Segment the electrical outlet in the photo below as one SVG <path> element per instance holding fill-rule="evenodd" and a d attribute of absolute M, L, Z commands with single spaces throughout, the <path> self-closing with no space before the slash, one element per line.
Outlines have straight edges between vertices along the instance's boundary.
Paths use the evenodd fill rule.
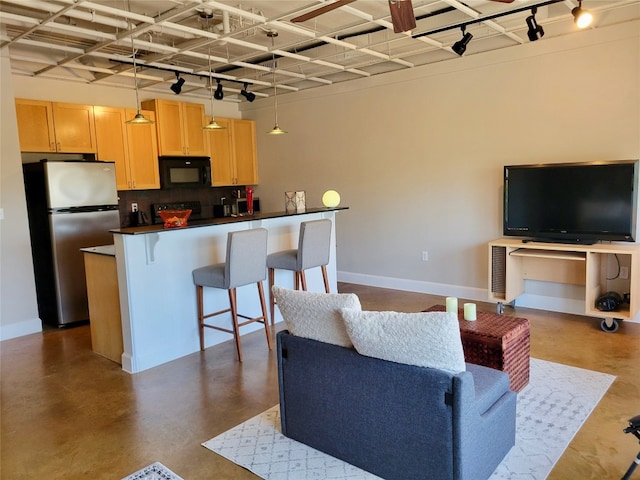
<path fill-rule="evenodd" d="M 138 203 L 134 202 L 132 203 L 131 204 L 131 212 L 134 212 L 132 213 L 138 212 Z"/>
<path fill-rule="evenodd" d="M 428 253 L 427 251 L 423 251 L 422 254 L 422 261 L 427 262 L 429 258 L 428 257 Z"/>
<path fill-rule="evenodd" d="M 620 268 L 620 273 L 619 277 L 622 279 L 628 279 L 629 274 L 629 270 L 628 267 L 624 266 Z"/>

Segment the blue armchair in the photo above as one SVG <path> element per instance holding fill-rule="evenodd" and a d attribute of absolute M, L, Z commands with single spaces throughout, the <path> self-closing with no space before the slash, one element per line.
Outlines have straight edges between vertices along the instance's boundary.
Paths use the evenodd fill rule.
<path fill-rule="evenodd" d="M 509 378 L 503 372 L 467 363 L 467 371 L 457 374 L 435 369 L 396 363 L 360 355 L 356 350 L 291 335 L 286 330 L 277 334 L 277 346 L 282 432 L 287 436 L 388 480 L 428 479 L 433 480 L 478 480 L 488 478 L 499 464 L 515 442 L 516 395 L 509 388 Z"/>

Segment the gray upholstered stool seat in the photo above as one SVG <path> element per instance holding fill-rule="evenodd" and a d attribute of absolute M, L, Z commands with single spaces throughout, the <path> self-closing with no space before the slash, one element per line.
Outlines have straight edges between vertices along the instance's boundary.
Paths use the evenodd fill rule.
<path fill-rule="evenodd" d="M 329 262 L 332 222 L 328 219 L 301 222 L 297 249 L 291 249 L 272 253 L 267 256 L 267 266 L 269 273 L 270 310 L 272 324 L 274 323 L 275 303 L 272 291 L 275 279 L 275 269 L 288 270 L 294 272 L 294 288 L 307 290 L 305 271 L 315 267 L 321 267 L 326 294 L 330 292 L 329 284 L 326 266 Z"/>
<path fill-rule="evenodd" d="M 268 319 L 263 287 L 263 282 L 266 276 L 267 229 L 262 228 L 232 232 L 228 233 L 227 244 L 226 262 L 203 267 L 193 270 L 193 280 L 196 287 L 198 306 L 198 317 L 200 341 L 200 348 L 204 351 L 204 328 L 206 327 L 233 334 L 235 339 L 238 358 L 242 363 L 242 353 L 240 340 L 239 327 L 256 322 L 264 324 L 268 347 L 272 349 L 268 323 Z M 251 317 L 237 313 L 236 288 L 252 283 L 256 283 L 258 290 L 262 312 L 262 317 Z M 230 308 L 225 309 L 209 314 L 204 314 L 204 304 L 203 287 L 215 288 L 228 290 Z M 204 319 L 229 312 L 231 313 L 233 325 L 231 329 L 205 323 Z M 238 318 L 247 319 L 243 322 L 238 323 Z"/>

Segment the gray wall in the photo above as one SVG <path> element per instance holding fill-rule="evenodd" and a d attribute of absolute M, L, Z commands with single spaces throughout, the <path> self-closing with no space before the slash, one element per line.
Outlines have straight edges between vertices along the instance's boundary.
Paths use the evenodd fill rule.
<path fill-rule="evenodd" d="M 0 50 L 0 133 L 0 207 L 2 214 L 0 221 L 0 340 L 30 333 L 41 330 L 41 325 L 38 315 L 29 236 L 27 214 L 19 147 L 17 140 L 17 129 L 13 96 L 13 86 L 7 48 Z"/>
<path fill-rule="evenodd" d="M 261 198 L 268 211 L 283 206 L 284 190 L 306 190 L 309 204 L 319 205 L 323 190 L 337 188 L 349 210 L 338 215 L 337 223 L 339 280 L 486 300 L 488 257 L 486 243 L 502 235 L 502 171 L 505 164 L 631 159 L 640 157 L 640 24 L 636 23 L 588 31 L 480 55 L 458 58 L 421 68 L 281 97 L 279 112 L 279 125 L 291 133 L 280 137 L 259 136 Z M 554 285 L 531 285 L 534 306 L 556 305 L 558 296 L 581 300 L 560 306 L 570 312 L 575 302 L 582 310 L 583 293 L 580 288 Z M 257 103 L 242 106 L 244 116 L 256 119 L 258 132 L 268 131 L 273 124 L 273 109 Z M 421 251 L 428 251 L 429 261 L 421 262 Z"/>
<path fill-rule="evenodd" d="M 489 53 L 458 58 L 423 67 L 279 97 L 279 122 L 290 134 L 275 138 L 264 134 L 274 125 L 272 98 L 241 104 L 239 113 L 234 104 L 216 103 L 216 115 L 248 117 L 257 121 L 260 184 L 257 190 L 265 210 L 283 210 L 285 190 L 306 190 L 308 206 L 319 206 L 322 193 L 330 187 L 339 191 L 348 210 L 337 214 L 337 266 L 340 280 L 484 300 L 487 286 L 487 242 L 501 236 L 501 201 L 502 169 L 504 164 L 640 158 L 640 22 L 577 33 Z M 5 130 L 10 114 L 3 85 L 2 202 L 6 212 L 2 227 L 2 313 L 0 339 L 11 324 L 31 321 L 34 312 L 33 279 L 26 274 L 7 290 L 5 270 L 29 248 L 25 219 L 17 230 L 7 231 L 8 207 L 14 203 L 23 205 L 22 192 L 13 179 L 5 178 L 5 171 L 19 173 L 16 134 Z M 81 103 L 134 106 L 133 91 L 20 77 L 14 77 L 14 96 Z M 572 310 L 572 301 L 558 303 L 558 298 L 581 298 L 579 288 L 531 285 L 534 294 L 524 301 L 541 308 Z M 20 310 L 5 312 L 7 303 L 21 303 Z M 421 262 L 421 251 L 429 252 L 429 262 Z"/>

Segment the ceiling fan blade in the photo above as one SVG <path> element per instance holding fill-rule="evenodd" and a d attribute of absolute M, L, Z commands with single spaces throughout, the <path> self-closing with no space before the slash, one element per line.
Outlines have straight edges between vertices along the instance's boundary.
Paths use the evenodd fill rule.
<path fill-rule="evenodd" d="M 490 0 L 493 1 L 503 3 L 511 3 L 515 0 Z"/>
<path fill-rule="evenodd" d="M 412 30 L 416 27 L 416 20 L 411 0 L 389 0 L 389 4 L 392 22 L 395 33 L 399 33 Z"/>
<path fill-rule="evenodd" d="M 345 5 L 352 3 L 357 0 L 339 0 L 333 3 L 325 5 L 317 9 L 307 13 L 291 19 L 291 22 L 298 23 L 306 21 L 333 10 Z"/>

